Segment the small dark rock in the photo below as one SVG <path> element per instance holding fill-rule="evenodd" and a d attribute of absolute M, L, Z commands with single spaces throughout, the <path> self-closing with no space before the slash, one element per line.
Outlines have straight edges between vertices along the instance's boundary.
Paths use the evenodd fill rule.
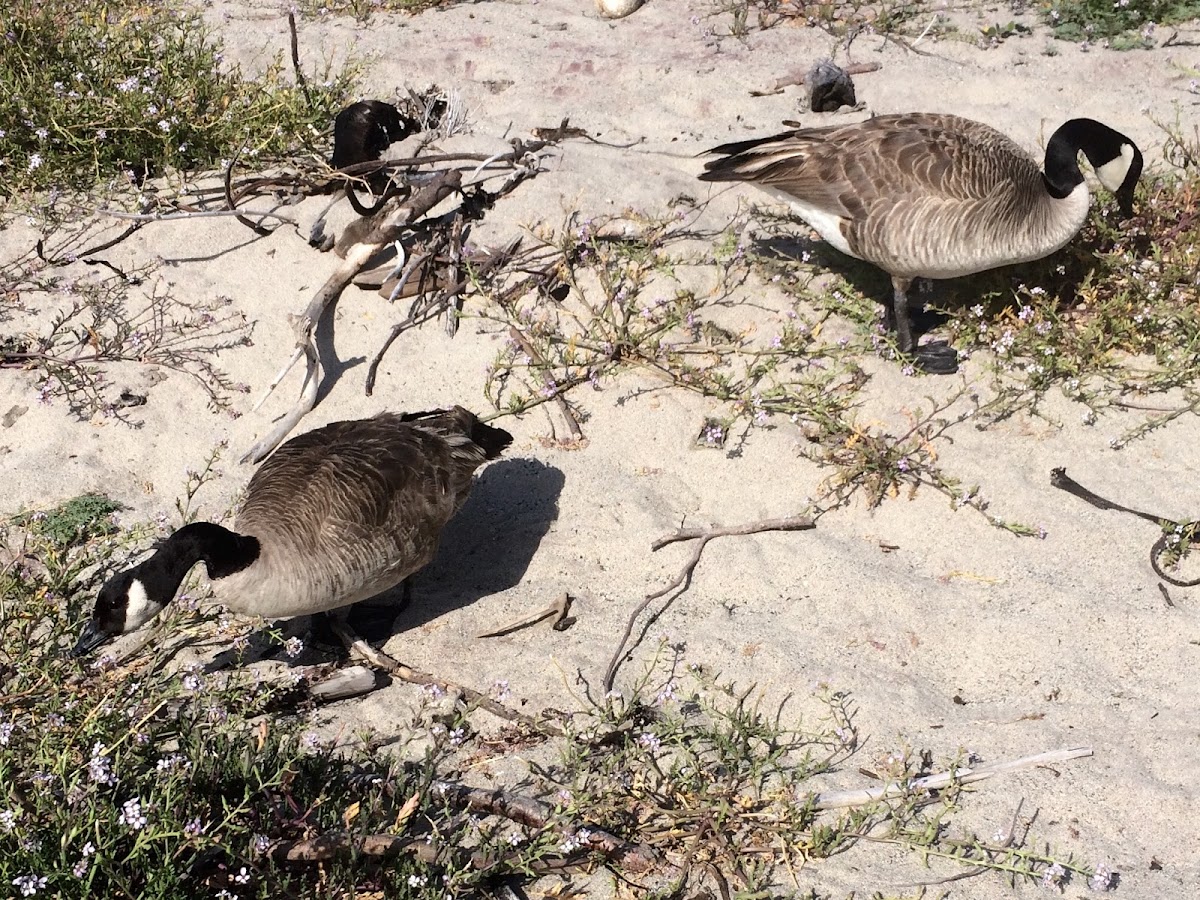
<path fill-rule="evenodd" d="M 854 107 L 857 101 L 853 81 L 847 72 L 829 60 L 820 60 L 810 70 L 805 81 L 809 90 L 810 109 L 815 112 L 834 112 L 843 105 Z"/>

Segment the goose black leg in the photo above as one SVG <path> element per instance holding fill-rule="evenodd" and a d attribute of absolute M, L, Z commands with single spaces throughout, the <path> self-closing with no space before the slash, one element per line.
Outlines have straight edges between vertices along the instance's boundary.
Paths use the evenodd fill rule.
<path fill-rule="evenodd" d="M 913 336 L 907 294 L 913 279 L 893 275 L 892 280 L 894 289 L 889 326 L 894 328 L 897 334 L 900 351 L 913 355 L 915 364 L 921 369 L 932 374 L 954 374 L 957 370 L 957 352 L 944 341 L 936 341 L 919 347 Z"/>

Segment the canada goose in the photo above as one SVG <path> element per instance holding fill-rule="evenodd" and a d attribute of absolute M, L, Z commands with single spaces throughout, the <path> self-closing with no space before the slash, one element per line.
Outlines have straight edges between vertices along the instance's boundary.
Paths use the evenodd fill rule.
<path fill-rule="evenodd" d="M 749 181 L 790 202 L 794 211 L 838 250 L 877 265 L 891 276 L 895 293 L 886 320 L 897 333 L 901 351 L 913 352 L 920 366 L 932 372 L 955 372 L 957 353 L 944 343 L 918 348 L 911 332 L 907 294 L 914 277 L 949 278 L 1042 258 L 1064 246 L 1080 229 L 1088 213 L 1089 195 L 1077 158 L 1083 151 L 1103 186 L 1114 193 L 1124 217 L 1132 215 L 1133 192 L 1143 167 L 1142 153 L 1129 138 L 1090 118 L 1071 119 L 1055 130 L 1046 147 L 1044 173 L 1020 146 L 992 127 L 953 115 L 912 113 L 880 116 L 856 124 L 794 130 L 763 139 L 726 144 L 707 151 L 724 155 L 707 163 L 701 181 Z"/>
<path fill-rule="evenodd" d="M 418 126 L 410 119 L 405 118 L 393 104 L 378 100 L 355 102 L 341 110 L 334 119 L 334 144 L 331 166 L 338 169 L 376 160 L 390 144 L 417 132 Z M 398 191 L 391 190 L 387 172 L 377 171 L 367 176 L 366 180 L 371 189 L 383 196 L 371 207 L 366 207 L 358 199 L 350 182 L 346 186 L 346 196 L 359 215 L 370 216 L 382 208 L 383 203 Z"/>
<path fill-rule="evenodd" d="M 237 612 L 277 619 L 341 609 L 387 590 L 432 561 L 442 529 L 467 498 L 476 468 L 497 456 L 513 441 L 508 432 L 482 423 L 464 407 L 456 408 L 411 414 L 384 413 L 368 419 L 335 422 L 289 440 L 257 469 L 247 488 L 233 531 L 207 521 L 186 525 L 167 538 L 147 560 L 112 577 L 101 589 L 74 652 L 78 656 L 149 621 L 172 600 L 188 571 L 203 560 L 220 600 Z M 335 621 L 341 639 L 386 669 L 384 659 Z"/>

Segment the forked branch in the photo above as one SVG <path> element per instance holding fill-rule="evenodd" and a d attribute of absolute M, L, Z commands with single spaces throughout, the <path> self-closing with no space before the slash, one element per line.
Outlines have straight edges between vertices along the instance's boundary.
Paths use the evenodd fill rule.
<path fill-rule="evenodd" d="M 606 692 L 612 689 L 616 673 L 637 619 L 651 602 L 688 583 L 708 542 L 717 537 L 746 535 L 770 531 L 786 531 L 807 530 L 815 527 L 815 521 L 809 516 L 792 516 L 783 518 L 762 520 L 735 526 L 714 526 L 707 528 L 686 528 L 660 538 L 653 542 L 651 551 L 656 551 L 672 543 L 685 540 L 698 540 L 691 557 L 672 581 L 661 589 L 647 595 L 631 614 L 619 643 L 610 660 L 604 679 L 604 685 Z"/>

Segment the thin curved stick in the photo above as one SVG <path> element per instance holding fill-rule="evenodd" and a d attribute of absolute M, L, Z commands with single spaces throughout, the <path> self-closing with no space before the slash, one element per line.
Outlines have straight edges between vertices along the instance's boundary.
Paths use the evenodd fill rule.
<path fill-rule="evenodd" d="M 667 545 L 680 541 L 698 539 L 698 543 L 688 561 L 673 580 L 663 588 L 647 595 L 629 616 L 624 632 L 609 662 L 603 681 L 606 692 L 612 690 L 616 673 L 637 619 L 650 603 L 678 588 L 685 588 L 699 562 L 706 543 L 717 537 L 746 535 L 769 531 L 784 531 L 807 530 L 815 527 L 815 521 L 809 516 L 791 516 L 785 518 L 761 520 L 736 526 L 714 526 L 707 528 L 694 528 L 680 529 L 673 534 L 662 537 L 652 543 L 652 551 L 656 551 Z"/>

